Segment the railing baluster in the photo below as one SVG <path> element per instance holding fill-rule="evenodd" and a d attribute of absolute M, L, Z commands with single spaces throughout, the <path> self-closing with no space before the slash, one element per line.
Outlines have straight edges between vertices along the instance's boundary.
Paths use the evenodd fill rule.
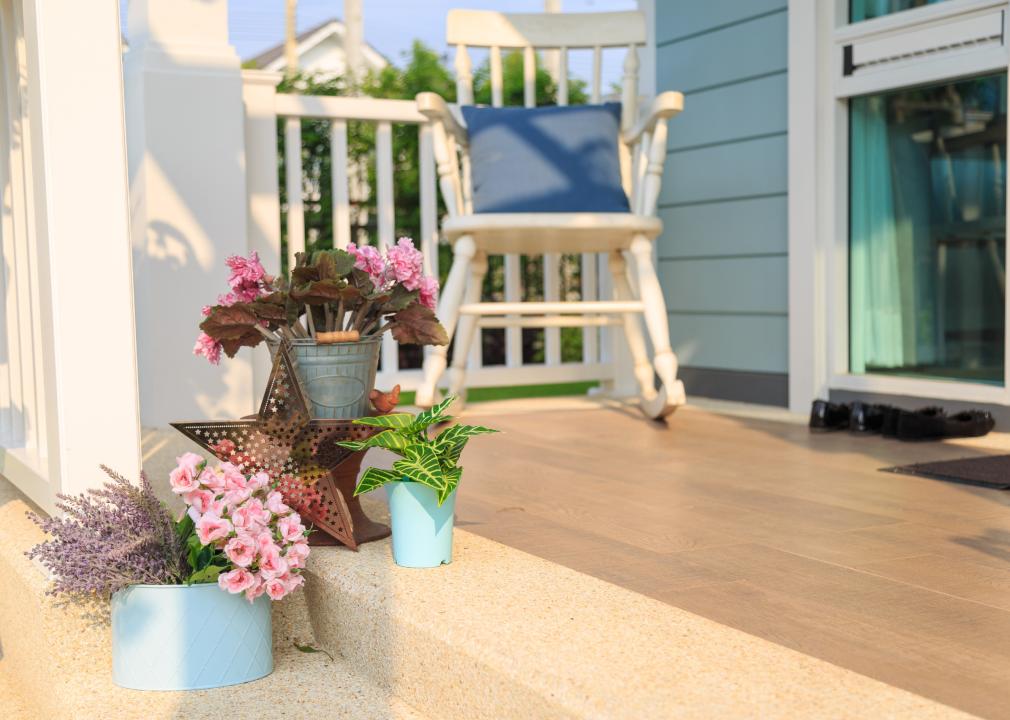
<path fill-rule="evenodd" d="M 432 131 L 430 125 L 419 125 L 419 192 L 420 214 L 420 249 L 423 253 L 425 274 L 438 277 L 438 241 L 436 175 Z"/>
<path fill-rule="evenodd" d="M 350 209 L 349 188 L 347 124 L 345 120 L 334 120 L 330 128 L 331 154 L 331 175 L 334 246 L 340 249 L 346 248 L 350 241 Z"/>
<path fill-rule="evenodd" d="M 285 155 L 287 206 L 287 260 L 289 269 L 294 267 L 296 253 L 305 251 L 304 208 L 302 190 L 302 161 L 301 122 L 299 117 L 288 117 L 285 122 Z"/>
<path fill-rule="evenodd" d="M 462 105 L 466 105 L 473 104 L 473 92 L 472 65 L 466 44 L 458 44 L 456 48 L 455 63 L 455 68 L 457 80 L 457 100 Z"/>
<path fill-rule="evenodd" d="M 395 213 L 393 191 L 392 134 L 390 123 L 384 121 L 377 124 L 375 145 L 376 154 L 377 209 L 378 219 L 378 248 L 383 251 L 395 244 Z"/>
<path fill-rule="evenodd" d="M 493 45 L 490 49 L 490 70 L 492 94 L 492 105 L 500 108 L 503 104 L 503 84 L 502 67 L 501 48 Z"/>
<path fill-rule="evenodd" d="M 536 55 L 532 46 L 526 46 L 524 49 L 523 64 L 524 96 L 524 103 L 525 107 L 530 108 L 536 106 Z"/>
<path fill-rule="evenodd" d="M 601 46 L 594 46 L 593 51 L 593 73 L 591 102 L 597 104 L 601 102 L 602 94 L 602 50 Z"/>
<path fill-rule="evenodd" d="M 581 257 L 580 288 L 580 296 L 583 301 L 593 301 L 599 299 L 597 281 L 597 269 L 598 255 L 594 253 L 583 253 Z M 588 327 L 583 329 L 583 363 L 595 363 L 599 361 L 599 330 L 595 327 Z"/>
<path fill-rule="evenodd" d="M 510 302 L 517 302 L 521 300 L 520 256 L 516 254 L 504 255 L 505 285 L 504 289 L 505 301 Z M 505 332 L 505 338 L 506 342 L 505 349 L 506 365 L 510 367 L 517 367 L 523 364 L 522 355 L 522 329 L 518 327 L 508 327 Z"/>
<path fill-rule="evenodd" d="M 557 101 L 559 106 L 567 106 L 569 101 L 568 64 L 568 47 L 562 46 L 558 51 L 558 84 Z"/>
<path fill-rule="evenodd" d="M 381 250 L 386 250 L 395 244 L 395 202 L 393 184 L 392 131 L 390 121 L 379 121 L 376 128 L 376 165 L 378 237 L 377 247 Z M 398 347 L 391 333 L 386 332 L 382 339 L 382 370 L 387 373 L 396 372 L 398 368 Z"/>

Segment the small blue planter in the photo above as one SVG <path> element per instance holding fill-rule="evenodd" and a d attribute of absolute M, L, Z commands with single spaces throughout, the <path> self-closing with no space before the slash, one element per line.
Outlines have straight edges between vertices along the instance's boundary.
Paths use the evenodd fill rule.
<path fill-rule="evenodd" d="M 438 505 L 436 492 L 428 486 L 410 481 L 399 481 L 385 485 L 391 515 L 393 556 L 396 563 L 402 567 L 428 568 L 450 563 L 452 559 L 452 547 L 454 512 L 456 491 L 452 492 L 441 506 Z"/>
<path fill-rule="evenodd" d="M 254 680 L 270 674 L 273 668 L 272 649 L 271 607 L 269 598 L 264 595 L 250 603 L 243 594 L 233 595 L 219 588 L 216 583 L 191 585 L 133 585 L 114 594 L 111 603 L 113 670 L 113 682 L 122 687 L 141 690 L 190 690 L 220 687 Z"/>

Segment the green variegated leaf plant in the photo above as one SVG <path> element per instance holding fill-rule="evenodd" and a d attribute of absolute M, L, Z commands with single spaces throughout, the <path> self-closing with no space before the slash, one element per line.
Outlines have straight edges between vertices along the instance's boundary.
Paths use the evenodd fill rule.
<path fill-rule="evenodd" d="M 458 465 L 461 454 L 469 438 L 498 431 L 484 426 L 455 424 L 434 435 L 429 431 L 432 426 L 453 420 L 446 412 L 456 398 L 449 397 L 437 405 L 418 414 L 398 413 L 356 419 L 353 423 L 380 428 L 380 432 L 363 441 L 340 441 L 338 445 L 355 451 L 375 447 L 384 448 L 400 456 L 391 469 L 367 468 L 353 494 L 358 495 L 378 488 L 390 482 L 407 480 L 424 484 L 436 491 L 440 506 L 458 486 L 463 468 Z"/>

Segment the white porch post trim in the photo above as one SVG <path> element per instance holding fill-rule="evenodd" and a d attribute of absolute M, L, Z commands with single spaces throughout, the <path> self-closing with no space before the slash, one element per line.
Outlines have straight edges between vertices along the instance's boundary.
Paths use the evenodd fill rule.
<path fill-rule="evenodd" d="M 276 87 L 282 78 L 282 74 L 257 70 L 244 70 L 243 75 L 243 98 L 245 106 L 245 157 L 248 198 L 247 203 L 247 227 L 249 235 L 249 249 L 256 251 L 268 272 L 277 272 L 281 266 L 281 240 L 277 136 Z M 272 365 L 269 352 L 262 346 L 252 352 L 255 397 L 259 397 L 266 388 Z"/>
<path fill-rule="evenodd" d="M 132 274 L 130 254 L 129 213 L 118 7 L 116 0 L 84 3 L 54 3 L 47 0 L 27 0 L 23 5 L 23 37 L 26 53 L 30 151 L 25 167 L 30 177 L 39 277 L 40 316 L 43 342 L 41 366 L 45 400 L 46 436 L 44 466 L 51 490 L 75 494 L 102 483 L 101 462 L 135 478 L 141 466 Z M 32 497 L 50 510 L 52 498 Z"/>
<path fill-rule="evenodd" d="M 825 333 L 825 243 L 831 239 L 819 237 L 818 188 L 818 118 L 819 92 L 825 80 L 819 77 L 818 47 L 820 32 L 817 3 L 806 0 L 790 0 L 788 7 L 788 276 L 788 331 L 789 335 L 788 370 L 789 408 L 794 412 L 807 412 L 813 398 L 827 396 L 827 343 Z"/>
<path fill-rule="evenodd" d="M 243 86 L 239 59 L 228 41 L 227 0 L 130 0 L 128 21 L 130 49 L 124 58 L 136 285 L 141 412 L 144 425 L 162 426 L 176 419 L 237 417 L 253 411 L 252 363 L 248 349 L 214 367 L 192 353 L 203 306 L 227 290 L 226 256 L 248 253 L 244 136 Z"/>

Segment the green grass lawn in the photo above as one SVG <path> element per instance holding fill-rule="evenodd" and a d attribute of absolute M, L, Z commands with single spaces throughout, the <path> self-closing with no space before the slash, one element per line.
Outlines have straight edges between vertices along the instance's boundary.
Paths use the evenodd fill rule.
<path fill-rule="evenodd" d="M 579 382 L 499 387 L 472 388 L 468 390 L 467 401 L 471 403 L 476 402 L 511 399 L 552 397 L 584 395 L 591 389 L 599 385 L 599 381 L 584 381 Z M 401 393 L 400 405 L 413 405 L 416 394 L 412 391 Z"/>

